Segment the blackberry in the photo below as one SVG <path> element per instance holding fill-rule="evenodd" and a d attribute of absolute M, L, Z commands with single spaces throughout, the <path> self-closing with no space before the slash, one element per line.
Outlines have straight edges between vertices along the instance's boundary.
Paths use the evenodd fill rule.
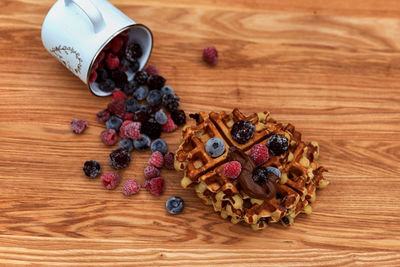
<path fill-rule="evenodd" d="M 231 135 L 233 139 L 234 140 L 238 143 L 240 144 L 244 144 L 250 140 L 253 136 L 255 131 L 255 126 L 251 123 L 247 121 L 240 120 L 240 121 L 235 122 L 231 130 Z"/>
<path fill-rule="evenodd" d="M 132 80 L 130 81 L 124 86 L 123 91 L 127 96 L 131 96 L 135 91 L 138 87 L 138 85 L 136 81 Z"/>
<path fill-rule="evenodd" d="M 137 71 L 134 77 L 134 80 L 140 85 L 142 85 L 146 83 L 148 76 L 146 72 L 142 71 L 138 71 L 138 73 Z"/>
<path fill-rule="evenodd" d="M 162 89 L 165 84 L 166 80 L 165 78 L 159 75 L 150 75 L 147 80 L 147 84 L 150 90 L 158 90 Z"/>
<path fill-rule="evenodd" d="M 156 139 L 160 137 L 161 133 L 161 125 L 155 122 L 148 121 L 143 123 L 141 129 L 141 133 L 145 134 L 146 135 L 152 139 Z"/>
<path fill-rule="evenodd" d="M 128 99 L 127 99 L 125 103 L 126 103 L 126 111 L 129 112 L 133 113 L 137 111 L 139 106 L 137 100 L 134 98 L 130 98 Z"/>
<path fill-rule="evenodd" d="M 180 104 L 179 98 L 177 95 L 173 94 L 167 94 L 162 97 L 162 103 L 166 108 L 168 111 L 172 112 L 178 109 L 178 108 Z"/>
<path fill-rule="evenodd" d="M 111 75 L 113 81 L 114 81 L 117 88 L 124 88 L 128 81 L 127 75 L 123 71 L 119 70 L 114 70 Z"/>
<path fill-rule="evenodd" d="M 171 117 L 175 124 L 178 125 L 182 125 L 186 124 L 186 116 L 184 111 L 182 110 L 176 110 L 171 113 Z"/>
<path fill-rule="evenodd" d="M 96 71 L 97 73 L 97 77 L 96 82 L 99 83 L 104 82 L 108 77 L 108 73 L 105 69 L 101 68 L 102 69 L 97 69 Z"/>
<path fill-rule="evenodd" d="M 276 134 L 269 137 L 267 144 L 268 150 L 270 151 L 272 155 L 277 156 L 284 154 L 288 149 L 288 141 L 284 136 L 279 134 Z"/>
<path fill-rule="evenodd" d="M 263 185 L 268 181 L 269 175 L 270 174 L 268 169 L 265 167 L 258 167 L 253 171 L 253 175 L 252 177 L 254 182 L 255 182 L 260 185 Z"/>
<path fill-rule="evenodd" d="M 111 92 L 115 89 L 116 85 L 111 79 L 105 79 L 104 81 L 99 84 L 99 89 L 104 92 Z"/>
<path fill-rule="evenodd" d="M 120 148 L 115 150 L 110 153 L 110 165 L 115 169 L 120 169 L 124 168 L 128 166 L 131 160 L 131 157 L 129 153 L 126 149 Z"/>
<path fill-rule="evenodd" d="M 141 57 L 143 52 L 141 46 L 137 43 L 133 42 L 128 44 L 125 51 L 125 55 L 128 60 L 132 62 L 136 61 L 137 59 Z"/>
<path fill-rule="evenodd" d="M 84 164 L 83 170 L 86 176 L 87 176 L 90 178 L 94 178 L 99 175 L 101 171 L 101 167 L 99 162 L 92 160 L 88 160 L 90 161 L 86 161 Z"/>
<path fill-rule="evenodd" d="M 151 90 L 148 95 L 146 99 L 149 105 L 152 106 L 156 106 L 160 104 L 161 102 L 161 92 L 158 90 Z"/>
<path fill-rule="evenodd" d="M 149 120 L 148 119 L 147 113 L 139 110 L 134 113 L 134 119 L 132 119 L 136 122 L 139 122 L 143 124 L 144 123 Z"/>

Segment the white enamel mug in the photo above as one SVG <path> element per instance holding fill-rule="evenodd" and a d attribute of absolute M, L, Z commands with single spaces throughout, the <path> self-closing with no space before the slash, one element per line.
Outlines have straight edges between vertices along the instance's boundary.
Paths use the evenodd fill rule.
<path fill-rule="evenodd" d="M 112 92 L 104 92 L 100 90 L 96 83 L 89 84 L 89 77 L 95 60 L 105 46 L 116 36 L 122 32 L 128 30 L 128 42 L 135 41 L 142 47 L 143 54 L 139 60 L 140 66 L 140 70 L 145 66 L 151 54 L 153 43 L 152 33 L 146 26 L 136 23 L 106 0 L 58 0 L 52 7 L 45 18 L 42 27 L 41 35 L 43 44 L 46 49 L 72 72 L 84 82 L 95 95 L 100 96 L 110 95 Z"/>

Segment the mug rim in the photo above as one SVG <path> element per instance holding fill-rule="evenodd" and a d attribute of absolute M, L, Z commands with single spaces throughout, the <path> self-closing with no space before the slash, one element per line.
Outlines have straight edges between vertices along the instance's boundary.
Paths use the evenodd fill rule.
<path fill-rule="evenodd" d="M 151 45 L 149 53 L 149 55 L 143 65 L 144 66 L 147 64 L 150 58 L 152 52 L 153 46 L 153 40 L 154 40 L 152 31 L 146 26 L 144 24 L 140 24 L 134 23 L 135 24 L 130 24 L 124 27 L 117 31 L 106 40 L 98 50 L 92 60 L 89 66 L 87 74 L 86 81 L 87 86 L 91 93 L 97 97 L 102 97 L 102 96 L 95 94 L 91 88 L 89 81 L 90 75 L 92 71 L 93 65 L 98 56 L 103 50 L 106 45 L 115 37 L 126 30 L 131 29 L 137 27 L 142 27 L 146 29 L 150 34 L 151 38 Z"/>

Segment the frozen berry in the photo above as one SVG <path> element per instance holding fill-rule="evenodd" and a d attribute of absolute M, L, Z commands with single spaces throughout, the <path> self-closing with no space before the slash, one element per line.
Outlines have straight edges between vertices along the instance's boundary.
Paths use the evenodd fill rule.
<path fill-rule="evenodd" d="M 157 139 L 153 141 L 151 145 L 151 151 L 153 152 L 158 151 L 164 154 L 168 151 L 168 146 L 166 142 L 162 139 Z"/>
<path fill-rule="evenodd" d="M 110 173 L 106 173 L 101 176 L 101 180 L 103 184 L 106 188 L 107 189 L 111 190 L 116 188 L 119 183 L 120 183 L 121 179 L 121 177 L 117 174 L 119 173 L 114 173 L 108 172 Z"/>
<path fill-rule="evenodd" d="M 146 83 L 148 76 L 146 72 L 142 71 L 138 71 L 138 73 L 137 71 L 134 77 L 134 80 L 140 85 L 142 85 Z"/>
<path fill-rule="evenodd" d="M 149 106 L 145 104 L 141 105 L 139 105 L 138 110 L 143 112 L 147 114 L 151 113 L 149 111 Z"/>
<path fill-rule="evenodd" d="M 253 137 L 255 130 L 255 126 L 250 122 L 242 120 L 235 122 L 231 130 L 231 135 L 233 140 L 240 144 L 243 144 L 247 142 Z"/>
<path fill-rule="evenodd" d="M 155 120 L 161 125 L 165 124 L 167 121 L 167 116 L 161 108 L 160 110 L 158 110 L 155 114 Z"/>
<path fill-rule="evenodd" d="M 122 89 L 124 88 L 128 81 L 128 79 L 126 73 L 120 70 L 114 70 L 111 75 L 112 79 L 115 83 L 116 87 Z"/>
<path fill-rule="evenodd" d="M 144 175 L 146 179 L 151 179 L 157 177 L 161 176 L 160 175 L 160 170 L 153 166 L 147 166 L 144 170 Z"/>
<path fill-rule="evenodd" d="M 268 166 L 270 167 L 266 167 L 268 172 L 268 173 L 276 175 L 277 177 L 281 177 L 281 173 L 280 170 L 274 167 Z"/>
<path fill-rule="evenodd" d="M 171 113 L 171 117 L 175 124 L 179 126 L 179 125 L 183 125 L 186 124 L 186 116 L 184 111 L 182 110 L 176 110 Z"/>
<path fill-rule="evenodd" d="M 88 178 L 93 178 L 97 177 L 100 173 L 101 171 L 101 167 L 99 162 L 92 160 L 88 160 L 90 161 L 86 161 L 84 164 L 83 170 L 86 176 L 90 177 Z"/>
<path fill-rule="evenodd" d="M 264 185 L 267 181 L 269 177 L 269 173 L 267 168 L 265 167 L 259 166 L 261 167 L 257 167 L 253 172 L 253 177 L 252 177 L 254 182 L 258 183 L 260 185 Z"/>
<path fill-rule="evenodd" d="M 144 122 L 148 121 L 148 118 L 147 113 L 139 110 L 134 113 L 134 121 L 139 122 L 143 124 Z"/>
<path fill-rule="evenodd" d="M 122 148 L 118 148 L 110 153 L 110 165 L 115 169 L 120 169 L 124 168 L 128 166 L 131 160 L 131 157 L 128 151 Z"/>
<path fill-rule="evenodd" d="M 102 50 L 96 58 L 94 64 L 98 64 L 102 61 L 104 60 L 106 53 L 103 51 Z"/>
<path fill-rule="evenodd" d="M 133 140 L 140 139 L 141 137 L 141 123 L 139 122 L 132 122 L 128 124 L 124 127 L 124 136 L 126 136 L 126 138 L 135 139 Z"/>
<path fill-rule="evenodd" d="M 161 88 L 161 92 L 162 96 L 169 94 L 174 94 L 174 93 L 173 89 L 169 86 L 164 86 Z"/>
<path fill-rule="evenodd" d="M 174 153 L 170 152 L 167 152 L 169 153 L 165 154 L 164 159 L 164 166 L 165 168 L 170 170 L 174 170 Z"/>
<path fill-rule="evenodd" d="M 111 49 L 111 42 L 107 43 L 105 47 L 104 46 L 103 51 L 107 51 Z"/>
<path fill-rule="evenodd" d="M 148 95 L 146 99 L 149 105 L 152 106 L 156 106 L 160 104 L 161 102 L 161 92 L 158 90 L 151 90 Z"/>
<path fill-rule="evenodd" d="M 126 103 L 126 111 L 133 113 L 136 112 L 139 106 L 137 100 L 134 98 L 131 98 L 127 99 L 125 103 Z"/>
<path fill-rule="evenodd" d="M 146 99 L 147 96 L 149 92 L 148 93 L 148 88 L 145 86 L 141 86 L 137 88 L 133 94 L 133 95 L 136 99 L 140 101 Z"/>
<path fill-rule="evenodd" d="M 103 110 L 99 112 L 96 115 L 96 117 L 99 122 L 103 122 L 107 121 L 110 117 L 111 116 L 109 111 L 107 110 Z"/>
<path fill-rule="evenodd" d="M 142 50 L 141 46 L 138 43 L 132 42 L 128 44 L 126 48 L 125 53 L 126 58 L 130 61 L 135 61 L 142 56 Z"/>
<path fill-rule="evenodd" d="M 123 122 L 119 130 L 119 135 L 120 133 L 121 138 L 128 138 L 125 134 L 125 127 L 129 124 L 133 122 L 131 120 L 127 120 Z"/>
<path fill-rule="evenodd" d="M 129 81 L 124 87 L 123 90 L 125 94 L 129 96 L 133 95 L 133 94 L 137 88 L 138 86 L 137 82 L 133 80 Z"/>
<path fill-rule="evenodd" d="M 177 214 L 181 213 L 184 207 L 184 202 L 182 198 L 175 196 L 173 196 L 166 201 L 166 207 L 167 211 L 171 214 Z"/>
<path fill-rule="evenodd" d="M 160 137 L 161 133 L 161 127 L 158 123 L 154 122 L 147 121 L 142 124 L 141 131 L 143 133 L 152 139 L 156 139 Z"/>
<path fill-rule="evenodd" d="M 109 112 L 121 118 L 123 118 L 124 115 L 126 111 L 126 107 L 125 100 L 121 99 L 118 100 L 110 103 L 109 103 L 107 108 Z"/>
<path fill-rule="evenodd" d="M 262 164 L 268 161 L 269 157 L 269 155 L 268 150 L 266 146 L 262 144 L 256 144 L 251 148 L 250 155 L 254 162 L 257 166 Z"/>
<path fill-rule="evenodd" d="M 163 132 L 172 132 L 177 129 L 177 126 L 173 121 L 170 114 L 168 114 L 167 117 L 167 122 L 165 124 L 161 125 L 161 128 Z"/>
<path fill-rule="evenodd" d="M 119 90 L 114 90 L 112 94 L 112 101 L 116 101 L 122 99 L 122 100 L 126 100 L 127 98 L 126 94 L 123 92 Z"/>
<path fill-rule="evenodd" d="M 167 94 L 162 97 L 162 104 L 166 107 L 168 111 L 172 112 L 178 109 L 178 108 L 180 104 L 179 97 L 174 94 Z"/>
<path fill-rule="evenodd" d="M 212 138 L 208 140 L 205 146 L 206 151 L 212 158 L 216 158 L 222 155 L 225 151 L 225 143 L 219 138 Z"/>
<path fill-rule="evenodd" d="M 120 61 L 119 63 L 119 59 L 115 54 L 111 53 L 108 53 L 106 56 L 106 61 L 105 59 L 106 65 L 106 66 L 109 70 L 113 70 L 117 68 L 118 68 Z"/>
<path fill-rule="evenodd" d="M 164 158 L 162 153 L 158 151 L 154 151 L 151 155 L 148 162 L 149 165 L 152 166 L 159 168 L 161 168 L 163 166 L 164 162 Z"/>
<path fill-rule="evenodd" d="M 105 69 L 101 68 L 99 68 L 95 71 L 97 72 L 97 77 L 96 82 L 99 83 L 103 82 L 104 81 L 108 78 L 108 73 Z"/>
<path fill-rule="evenodd" d="M 89 77 L 89 83 L 92 83 L 96 81 L 97 79 L 97 74 L 96 70 L 92 70 Z"/>
<path fill-rule="evenodd" d="M 73 132 L 77 134 L 81 134 L 88 126 L 88 123 L 86 121 L 78 119 L 75 119 L 71 121 L 71 128 Z"/>
<path fill-rule="evenodd" d="M 139 151 L 143 151 L 147 150 L 150 146 L 151 141 L 149 137 L 144 134 L 141 134 L 141 138 L 137 139 L 133 141 L 134 147 L 135 149 Z"/>
<path fill-rule="evenodd" d="M 122 139 L 119 144 L 119 147 L 124 149 L 128 151 L 129 152 L 131 152 L 133 149 L 133 143 L 131 139 Z"/>
<path fill-rule="evenodd" d="M 158 67 L 157 67 L 153 65 L 149 65 L 145 68 L 145 72 L 149 75 L 157 75 L 159 71 Z"/>
<path fill-rule="evenodd" d="M 129 69 L 131 65 L 131 61 L 130 63 L 126 58 L 122 58 L 120 61 L 120 65 L 119 65 L 118 69 L 124 72 L 127 72 Z"/>
<path fill-rule="evenodd" d="M 115 89 L 116 85 L 115 85 L 114 81 L 113 81 L 110 79 L 105 79 L 105 80 L 99 83 L 99 85 L 98 85 L 100 90 L 104 92 L 111 92 Z"/>
<path fill-rule="evenodd" d="M 222 170 L 222 174 L 227 177 L 233 179 L 235 179 L 240 175 L 242 167 L 240 163 L 237 161 L 231 161 L 223 165 Z"/>
<path fill-rule="evenodd" d="M 213 46 L 208 46 L 204 48 L 203 53 L 203 60 L 207 63 L 211 65 L 216 65 L 218 61 L 218 53 L 215 47 Z"/>
<path fill-rule="evenodd" d="M 147 189 L 151 194 L 156 195 L 161 195 L 164 191 L 165 187 L 165 183 L 164 178 L 160 177 L 156 177 L 146 181 L 145 183 L 141 185 L 143 187 Z"/>
<path fill-rule="evenodd" d="M 111 42 L 111 51 L 114 53 L 118 53 L 121 48 L 122 48 L 124 43 L 122 38 L 117 36 L 117 37 L 114 38 Z"/>
<path fill-rule="evenodd" d="M 134 113 L 128 112 L 127 112 L 124 114 L 123 121 L 129 120 L 132 121 L 134 117 Z"/>
<path fill-rule="evenodd" d="M 150 90 L 159 90 L 165 85 L 166 79 L 163 77 L 159 75 L 150 75 L 147 80 L 147 84 Z"/>
<path fill-rule="evenodd" d="M 109 120 L 107 120 L 106 125 L 107 129 L 113 129 L 117 132 L 118 132 L 123 122 L 122 119 L 116 116 L 111 116 Z"/>
<path fill-rule="evenodd" d="M 130 66 L 130 70 L 134 73 L 135 73 L 139 70 L 140 66 L 140 63 L 137 61 L 133 61 Z"/>
<path fill-rule="evenodd" d="M 122 189 L 122 193 L 126 196 L 134 195 L 135 194 L 139 192 L 140 188 L 140 186 L 138 182 L 133 179 L 131 179 L 126 181 Z"/>
<path fill-rule="evenodd" d="M 113 129 L 109 129 L 102 131 L 100 136 L 103 143 L 107 145 L 113 145 L 117 142 L 118 138 L 115 130 Z"/>
<path fill-rule="evenodd" d="M 278 156 L 284 154 L 288 149 L 288 141 L 284 136 L 279 134 L 275 134 L 275 135 L 270 136 L 267 143 L 268 150 L 270 151 L 273 156 Z"/>

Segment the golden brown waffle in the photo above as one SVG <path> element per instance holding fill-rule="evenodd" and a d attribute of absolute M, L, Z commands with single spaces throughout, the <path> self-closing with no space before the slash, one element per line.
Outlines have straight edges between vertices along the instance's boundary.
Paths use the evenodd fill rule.
<path fill-rule="evenodd" d="M 213 206 L 215 211 L 220 213 L 221 217 L 230 219 L 232 223 L 244 222 L 251 225 L 253 229 L 261 229 L 272 223 L 280 222 L 284 225 L 291 225 L 295 217 L 301 213 L 311 214 L 310 204 L 315 201 L 316 189 L 329 185 L 322 175 L 326 169 L 319 167 L 317 162 L 319 153 L 318 143 L 312 142 L 307 144 L 301 141 L 301 134 L 295 130 L 294 126 L 290 124 L 284 126 L 270 117 L 268 112 L 255 113 L 245 117 L 237 108 L 231 114 L 210 112 L 209 116 L 201 111 L 196 126 L 184 128 L 182 142 L 176 153 L 175 160 L 175 168 L 185 172 L 181 183 L 184 188 L 194 187 L 197 194 L 204 204 Z M 270 166 L 278 168 L 282 175 L 274 184 L 276 195 L 270 199 L 258 199 L 249 197 L 237 179 L 228 178 L 222 174 L 222 168 L 224 163 L 228 162 L 228 154 L 231 148 L 235 147 L 248 155 L 252 146 L 256 144 L 267 144 L 269 137 L 274 134 L 279 134 L 285 136 L 289 144 L 288 150 L 280 156 L 274 156 L 270 154 L 270 158 L 262 167 Z M 240 120 L 250 121 L 255 127 L 255 132 L 252 138 L 244 144 L 240 144 L 233 140 L 230 134 L 233 124 Z M 205 149 L 205 144 L 211 137 L 217 137 L 225 142 L 225 153 L 217 158 L 210 158 Z"/>

